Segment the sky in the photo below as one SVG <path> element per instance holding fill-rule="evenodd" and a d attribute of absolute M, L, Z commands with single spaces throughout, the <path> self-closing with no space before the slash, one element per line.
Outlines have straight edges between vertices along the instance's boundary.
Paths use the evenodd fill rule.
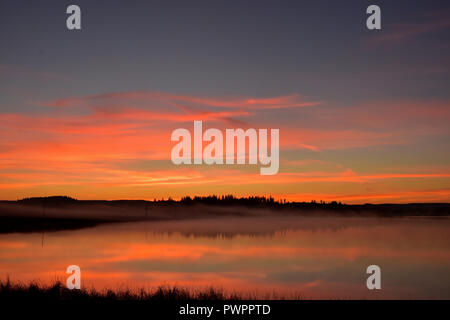
<path fill-rule="evenodd" d="M 450 202 L 450 5 L 449 1 L 216 1 L 42 1 L 0 0 L 0 199 L 11 200 L 35 196 L 66 195 L 82 199 L 144 199 L 179 198 L 189 195 L 233 194 L 237 196 L 271 196 L 292 201 L 338 201 L 349 203 Z M 275 128 L 280 130 L 280 167 L 277 175 L 261 176 L 258 165 L 174 165 L 170 159 L 172 130 L 179 128 L 193 129 L 193 120 L 202 120 L 204 128 Z M 66 7 L 76 3 L 81 9 L 81 30 L 67 30 Z M 381 8 L 381 30 L 368 30 L 366 8 L 375 3 Z"/>

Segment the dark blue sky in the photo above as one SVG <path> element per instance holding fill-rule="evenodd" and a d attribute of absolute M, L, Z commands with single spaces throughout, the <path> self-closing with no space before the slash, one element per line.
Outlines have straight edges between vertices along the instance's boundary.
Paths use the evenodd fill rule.
<path fill-rule="evenodd" d="M 64 76 L 69 79 L 36 83 L 34 79 L 3 72 L 1 80 L 7 88 L 22 87 L 30 97 L 43 98 L 133 90 L 150 90 L 197 94 L 270 96 L 297 93 L 316 99 L 346 103 L 350 100 L 399 97 L 448 97 L 448 73 L 411 74 L 413 69 L 431 70 L 449 68 L 449 28 L 436 28 L 428 32 L 418 32 L 396 42 L 387 40 L 379 44 L 372 44 L 377 36 L 408 31 L 408 25 L 431 24 L 437 20 L 449 19 L 450 5 L 448 1 L 228 1 L 1 1 L 0 50 L 0 64 L 5 68 L 35 71 Z M 65 8 L 74 2 L 82 8 L 82 31 L 68 31 L 65 26 Z M 365 28 L 366 6 L 375 2 L 382 8 L 382 31 L 370 31 Z M 2 101 L 15 110 L 17 104 L 24 107 L 12 90 L 2 93 Z"/>

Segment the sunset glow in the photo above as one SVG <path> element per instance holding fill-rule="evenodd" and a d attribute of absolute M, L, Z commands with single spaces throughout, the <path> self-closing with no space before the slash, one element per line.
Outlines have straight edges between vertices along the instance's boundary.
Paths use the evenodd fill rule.
<path fill-rule="evenodd" d="M 336 22 L 305 29 L 306 20 L 283 11 L 279 29 L 270 29 L 263 17 L 255 15 L 259 29 L 249 28 L 249 21 L 241 21 L 244 38 L 235 30 L 222 29 L 221 22 L 207 15 L 188 20 L 217 28 L 214 38 L 208 33 L 209 27 L 197 28 L 185 21 L 183 37 L 174 29 L 165 29 L 164 37 L 151 33 L 143 44 L 132 22 L 105 30 L 97 28 L 104 47 L 99 46 L 96 32 L 62 33 L 44 23 L 34 30 L 35 38 L 18 27 L 17 38 L 3 54 L 0 66 L 0 198 L 6 201 L 35 196 L 66 195 L 80 199 L 178 199 L 184 196 L 233 194 L 237 196 L 268 196 L 295 201 L 337 201 L 352 203 L 450 202 L 450 129 L 449 63 L 447 49 L 438 38 L 448 33 L 448 12 L 437 12 L 392 14 L 386 18 L 384 32 L 368 32 L 363 24 L 352 27 L 352 31 Z M 174 165 L 170 159 L 173 143 L 170 139 L 173 129 L 192 128 L 195 120 L 202 120 L 204 129 L 275 128 L 280 131 L 280 164 L 278 174 L 268 177 L 259 176 L 260 166 L 230 165 Z M 336 10 L 325 13 L 311 4 L 298 12 L 315 14 L 335 17 Z M 337 17 L 351 16 L 352 22 L 361 8 L 339 12 Z M 13 20 L 4 16 L 11 28 L 26 18 Z M 182 50 L 168 40 L 173 38 L 183 44 Z M 30 39 L 42 38 L 37 49 Z M 110 49 L 110 44 L 120 40 L 122 45 Z M 281 27 L 289 20 L 296 28 Z M 329 43 L 333 36 L 340 40 L 339 44 Z M 107 40 L 113 33 L 118 37 L 113 42 Z M 97 30 L 96 22 L 90 22 L 92 30 Z M 44 56 L 30 54 L 38 49 Z M 303 37 L 310 42 L 294 41 Z M 278 35 L 272 39 L 269 35 L 272 31 Z M 9 36 L 0 31 L 2 39 Z M 161 13 L 168 9 L 161 5 Z M 40 37 L 51 33 L 54 37 Z"/>

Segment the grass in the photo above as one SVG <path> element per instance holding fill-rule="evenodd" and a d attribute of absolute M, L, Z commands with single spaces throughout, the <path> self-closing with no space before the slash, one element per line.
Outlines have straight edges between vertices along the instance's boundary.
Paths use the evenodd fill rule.
<path fill-rule="evenodd" d="M 85 301 L 100 302 L 123 301 L 172 301 L 195 300 L 242 300 L 238 294 L 227 294 L 222 290 L 211 287 L 203 290 L 190 290 L 185 288 L 174 286 L 160 286 L 152 290 L 144 289 L 120 289 L 116 290 L 108 289 L 100 290 L 83 288 L 79 290 L 71 290 L 65 287 L 61 282 L 57 281 L 50 285 L 44 285 L 37 282 L 31 282 L 27 284 L 17 283 L 11 283 L 8 278 L 6 281 L 0 280 L 0 301 L 6 301 L 10 300 L 19 301 L 24 301 L 28 300 L 39 301 Z"/>
<path fill-rule="evenodd" d="M 276 292 L 268 293 L 262 295 L 257 293 L 242 293 L 236 292 L 228 293 L 221 289 L 210 287 L 202 289 L 192 289 L 176 286 L 161 286 L 151 289 L 139 288 L 141 289 L 107 289 L 99 290 L 92 288 L 83 288 L 79 290 L 70 290 L 61 281 L 55 281 L 53 284 L 45 285 L 35 281 L 25 284 L 18 282 L 12 283 L 9 278 L 5 281 L 0 279 L 0 301 L 18 301 L 29 300 L 49 302 L 56 301 L 106 302 L 123 301 L 142 302 L 149 301 L 173 302 L 191 300 L 203 301 L 224 300 L 303 300 L 306 298 L 299 293 L 287 296 L 280 295 Z"/>

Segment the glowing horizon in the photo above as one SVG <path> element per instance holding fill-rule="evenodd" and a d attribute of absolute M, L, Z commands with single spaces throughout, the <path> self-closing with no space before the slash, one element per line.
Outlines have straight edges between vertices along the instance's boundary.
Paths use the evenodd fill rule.
<path fill-rule="evenodd" d="M 67 99 L 48 103 L 42 108 L 50 108 L 47 113 L 36 115 L 2 114 L 0 120 L 3 127 L 10 130 L 7 151 L 0 160 L 3 182 L 0 186 L 3 199 L 63 194 L 83 199 L 126 199 L 180 198 L 187 195 L 232 194 L 238 196 L 271 195 L 292 201 L 333 200 L 349 203 L 375 202 L 448 202 L 450 195 L 450 167 L 400 168 L 396 171 L 379 169 L 375 172 L 359 172 L 333 160 L 320 160 L 324 153 L 341 152 L 383 147 L 391 149 L 407 144 L 407 137 L 423 138 L 422 128 L 405 129 L 383 133 L 365 130 L 296 128 L 287 125 L 280 128 L 281 163 L 280 172 L 272 177 L 259 177 L 257 168 L 240 165 L 215 165 L 174 166 L 169 159 L 173 144 L 170 140 L 171 130 L 179 126 L 192 127 L 192 119 L 202 119 L 206 125 L 227 128 L 248 128 L 245 118 L 256 118 L 261 110 L 272 109 L 277 114 L 288 112 L 302 113 L 305 108 L 311 108 L 318 120 L 322 119 L 321 103 L 304 103 L 298 95 L 260 99 L 248 109 L 245 104 L 256 99 L 243 98 L 235 102 L 228 102 L 232 107 L 213 107 L 209 105 L 228 105 L 220 100 L 210 100 L 200 97 L 176 97 L 177 103 L 184 98 L 183 104 L 204 102 L 203 110 L 192 110 L 185 106 L 181 108 L 172 100 L 174 96 L 167 94 L 140 93 L 141 97 L 136 101 L 136 93 L 122 93 L 92 97 Z M 448 115 L 447 105 L 442 102 L 409 103 L 403 102 L 395 105 L 395 109 L 408 108 L 411 117 L 436 123 Z M 387 190 L 361 193 L 360 186 L 387 184 Z M 173 104 L 172 110 L 163 112 L 136 107 L 137 104 L 149 104 L 155 109 Z M 395 126 L 401 119 L 390 118 L 390 123 L 378 122 L 372 116 L 373 124 L 380 127 Z M 349 121 L 360 121 L 355 108 L 347 108 Z M 257 122 L 251 119 L 251 125 L 268 126 L 268 121 Z M 233 111 L 240 117 L 237 123 L 228 117 Z M 445 134 L 445 128 L 432 128 L 438 134 Z M 315 192 L 301 190 L 307 186 L 314 186 Z M 230 108 L 230 111 L 209 110 L 218 108 Z M 122 100 L 130 100 L 125 108 Z M 80 114 L 72 115 L 75 107 Z M 259 191 L 252 190 L 257 184 Z"/>

